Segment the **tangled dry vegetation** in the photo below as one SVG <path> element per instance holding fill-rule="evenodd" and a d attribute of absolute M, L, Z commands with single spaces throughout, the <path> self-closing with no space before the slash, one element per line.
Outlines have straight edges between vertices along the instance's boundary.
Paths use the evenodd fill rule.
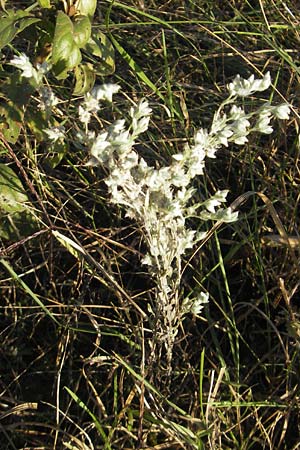
<path fill-rule="evenodd" d="M 299 142 L 298 131 L 300 15 L 295 1 L 194 1 L 126 0 L 122 2 L 98 1 L 94 22 L 114 47 L 115 72 L 98 76 L 100 80 L 119 84 L 129 103 L 146 97 L 153 111 L 149 127 L 135 148 L 154 168 L 171 160 L 171 155 L 179 154 L 198 128 L 209 126 L 214 112 L 224 98 L 225 87 L 238 74 L 247 79 L 252 73 L 258 78 L 269 71 L 273 81 L 272 88 L 263 95 L 274 104 L 289 102 L 292 111 L 289 120 L 275 122 L 273 134 L 252 134 L 243 146 L 232 144 L 219 150 L 217 158 L 207 161 L 204 177 L 194 180 L 193 185 L 202 201 L 219 190 L 229 190 L 228 203 L 237 205 L 239 221 L 218 227 L 208 224 L 209 239 L 197 245 L 184 257 L 180 296 L 191 298 L 200 291 L 209 292 L 209 301 L 199 315 L 187 314 L 179 324 L 169 367 L 162 351 L 155 364 L 151 358 L 152 303 L 156 287 L 141 262 L 146 250 L 139 226 L 108 200 L 105 168 L 88 166 L 89 155 L 85 148 L 71 141 L 63 150 L 49 148 L 39 137 L 30 114 L 21 118 L 15 144 L 5 136 L 6 129 L 16 132 L 7 116 L 7 64 L 17 52 L 26 52 L 31 59 L 41 56 L 25 29 L 1 52 L 1 163 L 14 171 L 28 195 L 31 224 L 24 216 L 16 225 L 3 206 L 5 181 L 12 173 L 1 172 L 1 222 L 2 232 L 0 276 L 0 343 L 0 449 L 212 449 L 296 450 L 300 446 L 299 413 L 299 274 Z M 65 81 L 63 89 L 54 77 L 50 86 L 63 97 L 62 117 L 71 117 L 74 130 L 78 125 L 74 114 L 73 79 Z M 115 109 L 105 104 L 98 126 L 108 126 L 124 109 L 124 95 L 115 94 Z M 29 2 L 4 2 L 2 8 L 26 9 Z M 257 96 L 245 99 L 245 107 L 255 110 Z M 41 18 L 46 11 L 37 9 L 35 18 Z M 87 61 L 95 66 L 97 57 L 91 55 Z M 190 225 L 196 226 L 196 218 L 190 217 Z M 20 90 L 17 97 L 31 94 Z M 53 2 L 58 9 L 63 2 Z"/>

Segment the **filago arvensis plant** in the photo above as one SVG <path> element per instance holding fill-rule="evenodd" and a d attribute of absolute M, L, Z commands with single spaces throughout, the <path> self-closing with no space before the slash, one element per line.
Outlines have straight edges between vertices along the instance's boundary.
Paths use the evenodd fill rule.
<path fill-rule="evenodd" d="M 140 135 L 148 129 L 152 111 L 147 100 L 143 99 L 129 110 L 129 124 L 123 118 L 97 133 L 89 129 L 92 116 L 101 112 L 101 100 L 112 101 L 113 97 L 121 88 L 115 84 L 106 84 L 94 87 L 91 92 L 85 94 L 83 103 L 79 106 L 78 115 L 83 129 L 76 137 L 90 149 L 89 165 L 105 167 L 108 174 L 105 180 L 108 190 L 110 202 L 124 208 L 127 217 L 137 223 L 147 248 L 141 263 L 146 267 L 155 285 L 153 302 L 154 308 L 149 308 L 153 326 L 153 337 L 150 345 L 153 358 L 159 359 L 163 348 L 166 353 L 166 367 L 170 370 L 172 359 L 172 353 L 179 326 L 187 313 L 200 314 L 204 304 L 208 302 L 208 293 L 200 292 L 193 298 L 181 298 L 180 291 L 183 258 L 187 251 L 204 238 L 206 233 L 193 230 L 187 224 L 187 219 L 192 216 L 203 222 L 207 220 L 229 222 L 237 221 L 238 213 L 225 206 L 228 190 L 218 191 L 208 199 L 200 203 L 190 201 L 196 192 L 192 185 L 194 178 L 204 174 L 206 158 L 215 158 L 219 148 L 231 144 L 242 145 L 247 143 L 249 133 L 258 133 L 269 134 L 273 132 L 272 119 L 287 119 L 291 110 L 286 103 L 274 106 L 264 100 L 258 109 L 247 112 L 243 106 L 243 98 L 267 89 L 272 84 L 269 71 L 262 79 L 255 79 L 254 74 L 247 79 L 242 79 L 239 75 L 227 86 L 228 95 L 214 114 L 210 129 L 202 129 L 197 130 L 191 143 L 184 146 L 182 153 L 173 154 L 171 164 L 157 168 L 150 165 L 137 151 L 135 147 Z M 48 86 L 43 84 L 43 79 L 48 70 L 44 67 L 35 69 L 25 55 L 13 59 L 10 63 L 22 70 L 23 77 L 31 78 L 34 82 L 40 99 L 40 107 L 46 110 L 56 107 L 59 101 Z M 52 142 L 59 139 L 64 139 L 64 128 L 60 126 L 43 130 Z"/>

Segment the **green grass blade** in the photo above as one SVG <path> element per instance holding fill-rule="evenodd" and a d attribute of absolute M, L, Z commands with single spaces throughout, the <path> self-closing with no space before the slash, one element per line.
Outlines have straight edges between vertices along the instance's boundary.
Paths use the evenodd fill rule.
<path fill-rule="evenodd" d="M 102 438 L 105 445 L 104 449 L 106 450 L 110 450 L 111 448 L 106 434 L 102 426 L 97 418 L 90 410 L 86 405 L 72 390 L 65 386 L 65 389 L 72 398 L 78 405 L 81 408 L 91 417 L 99 433 Z"/>
<path fill-rule="evenodd" d="M 142 69 L 122 46 L 112 34 L 110 34 L 109 38 L 119 53 L 128 64 L 130 68 L 134 71 L 137 77 L 143 82 L 161 99 L 166 103 L 167 103 L 164 96 L 163 95 L 155 85 L 148 77 Z"/>
<path fill-rule="evenodd" d="M 42 302 L 39 298 L 30 288 L 21 278 L 14 270 L 11 266 L 5 259 L 1 258 L 0 262 L 11 276 L 23 289 L 42 309 L 56 324 L 61 325 L 49 310 Z"/>

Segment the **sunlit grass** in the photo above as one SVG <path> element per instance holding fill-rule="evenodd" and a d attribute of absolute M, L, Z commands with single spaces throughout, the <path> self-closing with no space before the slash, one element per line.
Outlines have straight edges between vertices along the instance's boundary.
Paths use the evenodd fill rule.
<path fill-rule="evenodd" d="M 150 161 L 169 161 L 171 155 L 179 151 L 200 126 L 208 126 L 227 85 L 237 73 L 246 76 L 271 72 L 273 83 L 271 99 L 275 105 L 283 100 L 293 103 L 294 115 L 290 121 L 278 124 L 272 136 L 254 137 L 245 146 L 222 149 L 216 160 L 210 161 L 205 179 L 197 184 L 197 189 L 212 193 L 219 188 L 230 190 L 230 202 L 247 192 L 253 192 L 240 207 L 239 222 L 217 229 L 208 242 L 189 259 L 183 275 L 182 290 L 188 296 L 201 287 L 210 293 L 210 302 L 201 318 L 186 317 L 181 326 L 174 350 L 172 372 L 167 381 L 163 368 L 150 366 L 147 358 L 150 329 L 144 318 L 153 286 L 138 262 L 144 250 L 138 231 L 116 207 L 107 205 L 102 170 L 84 167 L 88 155 L 71 145 L 67 157 L 54 169 L 47 165 L 47 159 L 28 133 L 13 147 L 42 201 L 50 222 L 46 218 L 37 199 L 33 199 L 46 232 L 27 241 L 3 242 L 1 252 L 1 355 L 2 377 L 0 389 L 1 448 L 135 449 L 296 449 L 300 446 L 299 421 L 299 335 L 298 310 L 299 284 L 299 254 L 297 244 L 292 248 L 275 237 L 297 238 L 299 231 L 299 150 L 298 134 L 299 58 L 299 13 L 293 2 L 207 2 L 177 0 L 173 2 L 131 0 L 122 2 L 99 1 L 97 21 L 111 39 L 116 49 L 116 72 L 108 78 L 122 85 L 129 101 L 147 97 L 154 112 L 153 121 L 138 151 Z M 13 43 L 22 48 L 25 41 Z M 14 7 L 21 7 L 23 2 L 15 2 Z M 3 162 L 11 161 L 3 154 Z"/>

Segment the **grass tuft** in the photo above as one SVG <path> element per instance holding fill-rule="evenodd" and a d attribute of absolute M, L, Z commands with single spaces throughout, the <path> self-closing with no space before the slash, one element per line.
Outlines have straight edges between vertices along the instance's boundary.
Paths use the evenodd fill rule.
<path fill-rule="evenodd" d="M 188 314 L 180 325 L 173 350 L 171 371 L 167 371 L 164 358 L 155 366 L 149 359 L 149 343 L 151 339 L 151 300 L 155 287 L 140 262 L 145 250 L 138 228 L 117 207 L 108 203 L 103 169 L 86 166 L 87 152 L 71 143 L 57 166 L 45 145 L 37 141 L 24 105 L 16 142 L 6 145 L 1 136 L 1 163 L 9 164 L 22 180 L 40 228 L 29 236 L 1 241 L 0 276 L 0 367 L 0 449 L 59 449 L 94 450 L 98 449 L 293 450 L 300 448 L 299 357 L 300 322 L 299 301 L 299 111 L 299 12 L 295 2 L 258 1 L 157 1 L 129 0 L 121 2 L 106 0 L 98 2 L 94 23 L 114 45 L 116 71 L 108 77 L 98 76 L 97 80 L 119 82 L 130 104 L 145 96 L 153 109 L 153 121 L 137 148 L 141 155 L 154 166 L 170 160 L 172 154 L 180 152 L 198 127 L 209 127 L 213 113 L 223 99 L 224 89 L 237 73 L 246 78 L 271 72 L 273 83 L 269 100 L 276 104 L 286 101 L 292 105 L 293 113 L 289 120 L 275 123 L 273 135 L 253 135 L 245 145 L 224 147 L 208 164 L 204 178 L 194 183 L 200 197 L 220 189 L 230 189 L 229 200 L 240 210 L 238 222 L 212 228 L 205 245 L 200 245 L 184 260 L 181 294 L 190 298 L 201 289 L 211 294 L 200 318 Z M 5 134 L 10 122 L 2 109 L 9 87 L 4 71 L 15 52 L 27 51 L 32 59 L 36 51 L 25 29 L 1 54 L 1 133 Z M 52 88 L 60 92 L 62 119 L 75 116 L 76 103 L 71 94 L 71 82 L 67 80 L 62 86 L 53 77 Z M 105 127 L 116 114 L 107 106 L 95 129 Z M 11 2 L 1 1 L 1 10 L 28 7 L 28 2 Z M 124 98 L 116 96 L 117 107 L 122 111 Z M 248 106 L 254 110 L 258 100 L 253 95 Z M 51 15 L 52 11 L 42 9 L 36 16 Z M 75 118 L 70 131 L 78 131 Z"/>

